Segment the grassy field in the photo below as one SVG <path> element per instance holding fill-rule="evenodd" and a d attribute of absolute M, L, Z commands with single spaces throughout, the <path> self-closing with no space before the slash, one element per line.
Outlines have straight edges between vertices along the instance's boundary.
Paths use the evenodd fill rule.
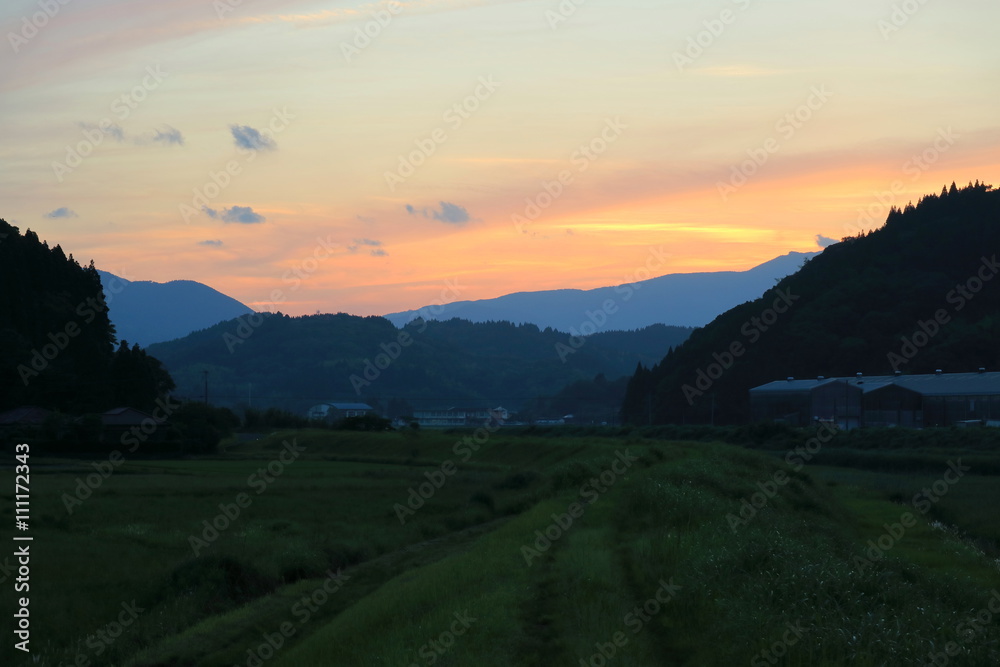
<path fill-rule="evenodd" d="M 364 434 L 302 431 L 281 433 L 201 459 L 127 461 L 69 513 L 65 500 L 94 469 L 89 460 L 32 459 L 31 649 L 36 662 L 4 642 L 0 663 L 14 665 L 378 665 L 817 665 L 953 664 L 994 666 L 1000 659 L 1000 618 L 989 606 L 1000 584 L 996 547 L 1000 534 L 998 477 L 966 471 L 933 502 L 913 498 L 924 488 L 943 490 L 947 453 L 915 453 L 927 466 L 917 473 L 811 464 L 796 472 L 774 456 L 722 444 L 600 437 L 563 438 L 443 432 Z M 5 609 L 13 608 L 12 581 L 3 583 Z M 6 493 L 2 512 L 13 521 L 12 494 Z"/>

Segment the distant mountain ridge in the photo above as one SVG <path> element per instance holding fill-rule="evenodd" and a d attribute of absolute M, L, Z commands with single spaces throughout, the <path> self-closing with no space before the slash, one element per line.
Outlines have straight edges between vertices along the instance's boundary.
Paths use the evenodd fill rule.
<path fill-rule="evenodd" d="M 670 274 L 635 283 L 586 290 L 568 289 L 514 293 L 492 299 L 464 301 L 389 314 L 384 317 L 399 327 L 418 318 L 445 320 L 459 318 L 474 322 L 507 321 L 517 324 L 528 323 L 565 332 L 595 325 L 594 319 L 604 320 L 601 316 L 591 317 L 587 314 L 605 310 L 606 301 L 611 300 L 614 305 L 597 331 L 634 330 L 657 324 L 690 327 L 703 326 L 730 308 L 754 299 L 781 279 L 795 272 L 808 260 L 821 253 L 790 252 L 749 270 Z"/>
<path fill-rule="evenodd" d="M 118 339 L 145 347 L 155 343 L 181 338 L 191 333 L 243 315 L 252 314 L 253 310 L 235 299 L 201 283 L 187 280 L 178 280 L 162 283 L 147 281 L 130 281 L 104 271 L 98 271 L 104 289 L 109 315 L 116 329 Z"/>

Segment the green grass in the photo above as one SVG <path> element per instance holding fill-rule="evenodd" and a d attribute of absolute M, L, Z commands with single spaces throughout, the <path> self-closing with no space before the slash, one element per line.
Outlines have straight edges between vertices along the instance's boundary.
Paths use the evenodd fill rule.
<path fill-rule="evenodd" d="M 796 474 L 771 456 L 725 445 L 600 437 L 548 438 L 494 434 L 475 453 L 460 444 L 467 433 L 365 434 L 307 431 L 279 434 L 202 459 L 129 461 L 68 516 L 60 497 L 93 469 L 77 461 L 32 459 L 32 644 L 38 664 L 4 645 L 0 652 L 3 665 L 72 664 L 78 653 L 101 665 L 236 665 L 284 626 L 292 631 L 266 665 L 429 665 L 539 665 L 578 665 L 614 645 L 614 665 L 724 665 L 749 663 L 782 638 L 791 622 L 804 631 L 782 660 L 783 665 L 924 664 L 928 653 L 961 638 L 963 654 L 952 664 L 995 665 L 999 657 L 1000 617 L 974 637 L 961 637 L 955 626 L 984 607 L 1000 581 L 995 557 L 981 546 L 1000 536 L 996 476 L 969 474 L 877 561 L 861 567 L 858 558 L 909 508 L 899 503 L 941 475 L 809 466 Z M 188 539 L 242 491 L 253 499 L 238 519 L 196 558 Z M 402 526 L 392 508 L 450 459 L 458 471 Z M 146 611 L 100 657 L 86 640 L 133 600 Z M 279 454 L 284 439 L 295 437 L 307 450 L 258 495 L 246 480 Z M 731 515 L 780 469 L 789 479 L 747 524 L 732 528 Z M 586 510 L 528 565 L 523 553 L 576 502 Z M 346 583 L 307 615 L 302 613 L 301 598 L 319 590 L 331 569 L 346 575 Z M 626 447 L 639 459 L 600 494 L 592 484 Z M 430 641 L 446 639 L 458 613 L 477 619 L 443 651 L 435 651 Z M 681 587 L 669 602 L 652 604 L 664 581 Z M 656 613 L 635 614 L 648 602 Z"/>

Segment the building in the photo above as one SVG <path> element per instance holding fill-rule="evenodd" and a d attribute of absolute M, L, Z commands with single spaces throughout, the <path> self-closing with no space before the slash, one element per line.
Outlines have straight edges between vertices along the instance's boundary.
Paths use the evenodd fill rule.
<path fill-rule="evenodd" d="M 333 422 L 350 417 L 361 417 L 375 412 L 374 408 L 367 404 L 362 403 L 332 402 L 330 403 L 324 403 L 314 406 L 308 411 L 307 415 L 310 420 Z"/>
<path fill-rule="evenodd" d="M 860 426 L 863 391 L 858 386 L 852 385 L 840 378 L 826 378 L 821 376 L 812 380 L 799 380 L 792 378 L 763 385 L 750 390 L 751 412 L 754 421 L 779 421 L 802 427 L 818 421 L 833 421 L 845 429 Z"/>
<path fill-rule="evenodd" d="M 820 421 L 829 421 L 848 429 L 860 426 L 911 427 L 981 424 L 1000 426 L 1000 373 L 981 370 L 975 373 L 942 373 L 915 375 L 865 376 L 859 373 L 853 378 L 818 378 L 814 380 L 797 380 L 793 378 L 766 384 L 750 390 L 751 412 L 755 421 L 781 421 L 801 426 Z"/>
<path fill-rule="evenodd" d="M 450 408 L 442 409 L 420 410 L 415 411 L 413 416 L 415 421 L 422 427 L 464 427 L 481 426 L 485 424 L 498 425 L 508 420 L 508 412 L 503 406 L 492 409 L 482 409 L 476 408 L 470 409 Z"/>
<path fill-rule="evenodd" d="M 42 430 L 47 418 L 54 413 L 46 409 L 34 406 L 23 406 L 0 414 L 0 437 L 17 436 L 24 437 L 28 435 L 37 436 Z"/>

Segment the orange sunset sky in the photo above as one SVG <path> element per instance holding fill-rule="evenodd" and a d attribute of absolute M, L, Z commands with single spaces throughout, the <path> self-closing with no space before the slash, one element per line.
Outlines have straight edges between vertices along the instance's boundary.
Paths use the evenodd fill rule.
<path fill-rule="evenodd" d="M 809 251 L 881 223 L 889 211 L 949 182 L 1000 181 L 1000 3 L 991 1 L 777 0 L 435 0 L 366 3 L 280 0 L 60 1 L 5 2 L 0 10 L 0 121 L 0 217 L 131 281 L 196 279 L 259 309 L 306 315 L 317 311 L 383 314 L 437 302 L 448 284 L 458 287 L 446 300 L 482 299 L 519 291 L 618 284 L 665 273 L 746 269 L 789 251 Z"/>

